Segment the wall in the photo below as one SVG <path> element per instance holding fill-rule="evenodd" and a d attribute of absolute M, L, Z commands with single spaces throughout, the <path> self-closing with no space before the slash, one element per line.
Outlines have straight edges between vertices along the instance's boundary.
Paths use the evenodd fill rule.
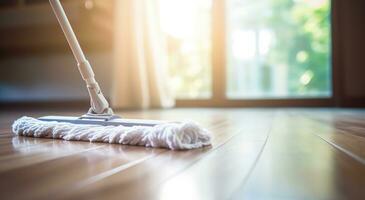
<path fill-rule="evenodd" d="M 0 60 L 0 101 L 3 102 L 26 101 L 46 101 L 79 100 L 88 99 L 88 96 L 84 81 L 82 79 L 77 68 L 77 64 L 72 55 L 70 53 L 66 54 L 34 55 L 25 56 L 21 58 L 14 57 Z M 88 56 L 93 67 L 98 81 L 105 95 L 109 97 L 110 91 L 111 61 L 111 57 L 110 53 L 93 53 Z"/>
<path fill-rule="evenodd" d="M 334 80 L 341 82 L 339 91 L 341 96 L 340 101 L 340 105 L 349 106 L 365 106 L 365 1 L 361 0 L 345 0 L 347 1 L 336 0 L 337 5 L 335 12 L 337 11 L 337 24 L 334 24 L 339 32 L 338 34 L 339 40 L 339 46 L 340 55 L 339 64 L 340 70 L 339 72 L 340 80 Z"/>
<path fill-rule="evenodd" d="M 333 31 L 332 35 L 333 35 L 333 83 L 335 94 L 335 105 L 340 106 L 359 107 L 357 106 L 365 107 L 365 101 L 365 52 L 365 1 L 359 0 L 348 0 L 344 1 L 340 0 L 332 0 L 333 10 L 333 15 L 332 19 Z"/>
<path fill-rule="evenodd" d="M 35 1 L 23 1 L 9 0 L 9 4 L 0 4 L 0 31 L 1 35 L 0 46 L 0 103 L 7 102 L 70 101 L 79 100 L 88 100 L 88 94 L 84 83 L 78 71 L 76 62 L 47 0 Z M 92 6 L 84 4 L 84 1 L 64 0 L 62 3 L 76 34 L 85 53 L 95 71 L 96 77 L 105 95 L 110 96 L 110 79 L 112 66 L 111 57 L 112 31 L 112 5 L 110 0 L 102 0 L 94 1 Z"/>

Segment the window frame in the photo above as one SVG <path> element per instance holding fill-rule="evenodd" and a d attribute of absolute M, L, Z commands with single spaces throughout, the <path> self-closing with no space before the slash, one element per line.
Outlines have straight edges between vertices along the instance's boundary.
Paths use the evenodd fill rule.
<path fill-rule="evenodd" d="M 212 0 L 212 16 L 211 21 L 212 33 L 211 37 L 212 43 L 212 96 L 208 99 L 176 99 L 176 107 L 324 107 L 322 106 L 329 107 L 337 106 L 340 104 L 339 100 L 340 98 L 341 88 L 339 88 L 340 80 L 339 63 L 341 63 L 340 52 L 339 33 L 334 30 L 339 28 L 337 25 L 339 20 L 338 16 L 335 15 L 338 8 L 337 3 L 338 0 L 330 0 L 331 45 L 330 49 L 331 51 L 331 85 L 331 96 L 314 98 L 313 97 L 295 98 L 291 97 L 287 98 L 238 99 L 229 99 L 226 95 L 226 24 L 226 0 Z"/>

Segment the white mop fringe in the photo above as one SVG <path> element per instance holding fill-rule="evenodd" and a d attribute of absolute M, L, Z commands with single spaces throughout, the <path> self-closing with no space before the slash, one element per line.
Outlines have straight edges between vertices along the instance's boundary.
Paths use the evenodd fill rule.
<path fill-rule="evenodd" d="M 75 140 L 95 142 L 116 143 L 128 145 L 135 145 L 149 147 L 155 147 L 166 148 L 174 150 L 192 149 L 201 147 L 211 145 L 211 134 L 207 130 L 202 128 L 193 122 L 173 123 L 163 123 L 153 127 L 141 126 L 128 127 L 124 126 L 108 126 L 94 125 L 76 124 L 61 122 L 46 122 L 30 117 L 24 116 L 13 122 L 12 129 L 16 135 L 43 138 L 49 138 L 69 140 Z"/>

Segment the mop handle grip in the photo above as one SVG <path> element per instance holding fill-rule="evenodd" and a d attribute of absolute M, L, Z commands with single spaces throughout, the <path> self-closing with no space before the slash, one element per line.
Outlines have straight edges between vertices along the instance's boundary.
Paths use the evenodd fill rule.
<path fill-rule="evenodd" d="M 94 77 L 94 73 L 90 64 L 86 58 L 81 48 L 74 32 L 61 4 L 59 0 L 49 0 L 54 13 L 63 31 L 69 45 L 78 64 L 78 68 L 80 72 L 83 79 L 86 82 L 91 101 L 91 107 L 92 111 L 96 114 L 102 114 L 106 112 L 112 113 L 107 101 L 101 92 L 100 88 Z"/>

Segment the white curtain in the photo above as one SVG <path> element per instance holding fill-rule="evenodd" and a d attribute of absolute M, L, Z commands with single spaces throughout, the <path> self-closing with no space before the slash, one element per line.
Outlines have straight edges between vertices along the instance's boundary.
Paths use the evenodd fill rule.
<path fill-rule="evenodd" d="M 113 73 L 113 84 L 111 100 L 114 108 L 146 108 L 155 107 L 159 108 L 170 107 L 174 105 L 174 100 L 168 87 L 167 73 L 166 50 L 158 19 L 158 9 L 157 0 L 115 0 L 115 23 L 113 59 L 114 70 Z"/>

